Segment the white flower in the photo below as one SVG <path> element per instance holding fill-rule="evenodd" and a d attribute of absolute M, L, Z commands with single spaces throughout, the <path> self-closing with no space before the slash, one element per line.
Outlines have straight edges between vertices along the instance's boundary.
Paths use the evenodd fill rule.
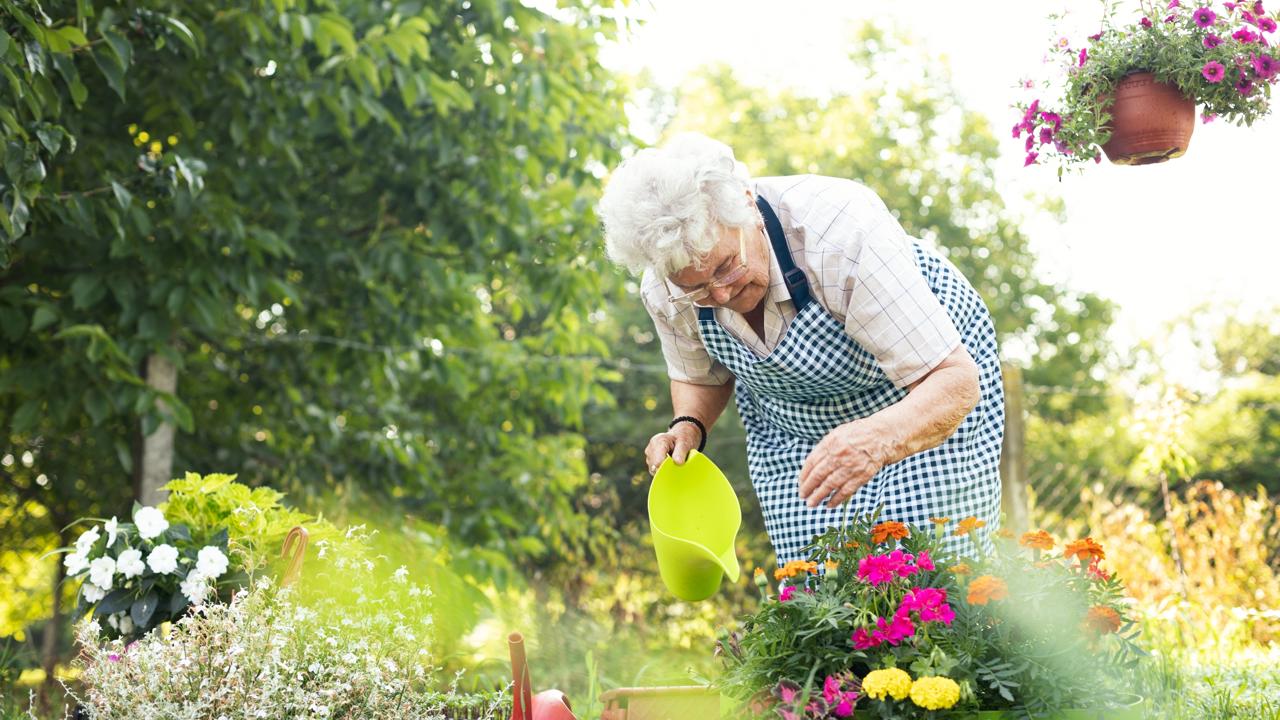
<path fill-rule="evenodd" d="M 196 571 L 204 577 L 216 579 L 226 572 L 228 565 L 228 559 L 217 546 L 206 546 L 199 551 L 197 558 Z"/>
<path fill-rule="evenodd" d="M 135 626 L 129 614 L 122 612 L 119 614 L 118 627 L 121 634 L 127 635 L 133 632 Z"/>
<path fill-rule="evenodd" d="M 119 630 L 119 620 L 123 613 L 116 613 L 108 616 L 107 620 L 110 627 L 114 629 Z"/>
<path fill-rule="evenodd" d="M 141 551 L 133 548 L 121 552 L 117 560 L 116 568 L 123 576 L 125 580 L 142 574 L 145 570 L 146 566 L 142 559 Z"/>
<path fill-rule="evenodd" d="M 197 570 L 190 573 L 180 586 L 181 591 L 191 604 L 198 606 L 202 605 L 208 593 L 209 587 L 205 577 Z"/>
<path fill-rule="evenodd" d="M 116 516 L 113 516 L 104 526 L 108 536 L 107 547 L 110 548 L 115 542 L 116 537 L 118 533 L 118 521 Z"/>
<path fill-rule="evenodd" d="M 78 554 L 87 556 L 92 547 L 101 536 L 99 529 L 95 526 L 89 530 L 82 533 L 76 542 L 76 549 Z"/>
<path fill-rule="evenodd" d="M 116 571 L 116 565 L 115 560 L 109 557 L 102 557 L 92 561 L 89 566 L 89 581 L 104 591 L 108 591 L 112 589 L 113 581 L 113 577 Z"/>
<path fill-rule="evenodd" d="M 72 554 L 68 554 L 64 559 L 64 564 L 68 576 L 75 576 L 90 566 L 89 565 L 86 555 L 80 552 L 77 552 Z"/>
<path fill-rule="evenodd" d="M 407 567 L 402 565 L 394 572 L 393 577 L 395 581 L 402 583 L 406 582 L 408 574 Z"/>
<path fill-rule="evenodd" d="M 142 507 L 134 514 L 134 522 L 142 539 L 153 539 L 168 529 L 169 525 L 162 512 L 154 507 Z"/>
<path fill-rule="evenodd" d="M 85 602 L 90 603 L 95 603 L 105 597 L 105 592 L 92 583 L 84 583 L 81 587 L 81 594 Z"/>
<path fill-rule="evenodd" d="M 162 544 L 153 549 L 149 555 L 147 560 L 147 564 L 154 573 L 161 574 L 168 574 L 174 572 L 177 568 L 177 563 L 178 553 L 177 549 L 167 544 Z"/>

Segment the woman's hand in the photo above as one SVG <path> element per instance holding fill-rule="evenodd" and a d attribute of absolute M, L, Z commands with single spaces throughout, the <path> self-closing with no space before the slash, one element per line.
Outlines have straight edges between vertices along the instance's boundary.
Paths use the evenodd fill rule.
<path fill-rule="evenodd" d="M 827 507 L 836 508 L 869 482 L 886 463 L 892 442 L 876 423 L 863 419 L 840 425 L 827 434 L 814 448 L 806 459 L 799 474 L 799 494 L 811 508 L 817 506 L 827 495 L 832 495 Z"/>
<path fill-rule="evenodd" d="M 680 422 L 669 430 L 655 435 L 649 441 L 645 451 L 646 460 L 650 475 L 654 474 L 669 454 L 677 464 L 683 464 L 687 459 L 689 452 L 697 448 L 701 440 L 701 433 L 696 426 L 688 422 Z"/>

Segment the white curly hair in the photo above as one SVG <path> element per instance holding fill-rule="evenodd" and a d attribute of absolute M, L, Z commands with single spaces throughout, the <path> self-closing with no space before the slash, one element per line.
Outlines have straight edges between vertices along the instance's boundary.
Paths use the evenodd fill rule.
<path fill-rule="evenodd" d="M 745 166 L 736 160 L 730 147 L 696 132 L 677 135 L 661 147 L 642 150 L 619 165 L 608 182 L 598 208 L 604 227 L 607 254 L 611 260 L 637 274 L 649 268 L 668 277 L 690 266 L 699 267 L 718 239 L 713 231 L 715 223 L 730 228 L 754 226 L 760 217 L 747 195 L 750 177 Z"/>

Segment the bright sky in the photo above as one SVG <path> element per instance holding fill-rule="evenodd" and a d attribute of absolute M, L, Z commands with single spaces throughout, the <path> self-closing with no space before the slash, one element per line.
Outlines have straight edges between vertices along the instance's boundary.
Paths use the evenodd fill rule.
<path fill-rule="evenodd" d="M 867 19 L 895 25 L 949 62 L 957 91 L 970 107 L 988 116 L 1002 142 L 996 176 L 1007 203 L 1016 208 L 1028 188 L 1063 198 L 1069 216 L 1064 224 L 1045 217 L 1026 225 L 1047 275 L 1075 289 L 1093 291 L 1116 302 L 1120 309 L 1114 337 L 1122 346 L 1157 334 L 1160 324 L 1206 302 L 1221 306 L 1237 302 L 1254 311 L 1280 305 L 1280 227 L 1276 173 L 1280 166 L 1280 92 L 1272 116 L 1248 129 L 1220 122 L 1196 127 L 1187 156 L 1167 163 L 1141 167 L 1118 167 L 1105 162 L 1059 181 L 1051 167 L 1023 168 L 1023 146 L 1005 131 L 1016 121 L 1009 105 L 1020 96 L 1014 86 L 1021 77 L 1043 73 L 1042 59 L 1056 30 L 1047 16 L 1067 8 L 1067 0 L 987 0 L 981 3 L 929 0 L 898 3 L 855 1 L 766 2 L 759 0 L 653 0 L 641 4 L 635 13 L 646 20 L 626 42 L 605 52 L 605 64 L 622 71 L 650 70 L 660 85 L 672 87 L 688 72 L 704 64 L 727 61 L 743 77 L 820 92 L 841 86 L 850 66 L 846 51 L 850 28 Z M 1098 28 L 1102 4 L 1077 2 L 1061 29 L 1076 46 Z M 1194 358 L 1171 350 L 1165 369 L 1177 374 L 1193 372 Z M 636 131 L 651 141 L 651 132 L 640 122 Z M 903 199 L 884 198 L 892 208 Z"/>

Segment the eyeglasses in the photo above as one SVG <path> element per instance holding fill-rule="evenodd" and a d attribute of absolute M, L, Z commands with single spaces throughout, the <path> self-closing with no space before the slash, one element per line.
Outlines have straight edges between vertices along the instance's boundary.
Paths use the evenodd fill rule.
<path fill-rule="evenodd" d="M 728 287 L 739 281 L 748 270 L 745 236 L 743 229 L 739 227 L 738 234 L 740 247 L 738 257 L 739 262 L 719 276 L 715 276 L 711 281 L 691 291 L 678 295 L 669 295 L 669 301 L 674 304 L 679 305 L 689 304 L 701 307 L 707 307 L 699 303 L 709 297 L 713 289 Z"/>

